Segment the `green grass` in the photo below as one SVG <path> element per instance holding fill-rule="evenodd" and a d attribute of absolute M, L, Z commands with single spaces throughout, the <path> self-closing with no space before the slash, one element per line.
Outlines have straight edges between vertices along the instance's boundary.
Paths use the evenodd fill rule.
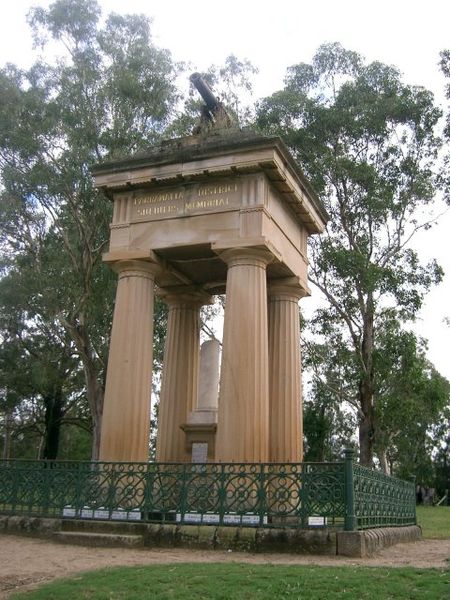
<path fill-rule="evenodd" d="M 26 593 L 15 594 L 10 598 L 33 600 L 161 600 L 245 600 L 262 599 L 275 600 L 284 599 L 319 600 L 337 599 L 372 600 L 406 599 L 411 600 L 442 600 L 450 598 L 450 570 L 401 568 L 325 567 L 233 564 L 192 564 L 158 565 L 107 569 L 82 575 L 69 580 L 60 580 L 43 586 L 38 590 Z"/>
<path fill-rule="evenodd" d="M 446 506 L 433 507 L 425 506 L 417 506 L 417 522 L 422 528 L 423 537 L 427 539 L 450 539 L 450 507 Z"/>

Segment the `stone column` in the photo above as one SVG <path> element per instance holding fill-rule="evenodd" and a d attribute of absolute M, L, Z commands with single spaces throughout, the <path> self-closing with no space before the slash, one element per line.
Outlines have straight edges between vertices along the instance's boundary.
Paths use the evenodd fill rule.
<path fill-rule="evenodd" d="M 185 434 L 181 427 L 186 424 L 189 413 L 195 409 L 197 402 L 200 347 L 200 310 L 201 306 L 211 301 L 211 297 L 205 293 L 193 291 L 189 288 L 181 287 L 179 289 L 167 291 L 162 290 L 161 294 L 169 307 L 167 332 L 165 344 L 164 361 L 158 420 L 158 432 L 156 457 L 158 462 L 183 462 L 190 461 L 191 457 L 187 451 Z"/>
<path fill-rule="evenodd" d="M 217 413 L 218 407 L 219 371 L 220 343 L 215 338 L 204 342 L 201 347 L 200 354 L 200 368 L 198 396 L 196 410 L 202 412 L 206 412 Z"/>
<path fill-rule="evenodd" d="M 303 460 L 303 439 L 300 340 L 299 299 L 305 295 L 305 291 L 297 284 L 288 279 L 269 285 L 269 302 L 268 306 L 269 320 L 269 372 L 270 398 L 269 402 L 270 426 L 269 432 L 270 462 L 298 462 Z"/>
<path fill-rule="evenodd" d="M 153 344 L 154 277 L 159 268 L 156 264 L 140 260 L 124 260 L 114 263 L 113 269 L 119 273 L 110 345 L 100 445 L 100 461 L 148 461 Z"/>
<path fill-rule="evenodd" d="M 218 425 L 216 439 L 216 460 L 222 462 L 264 462 L 268 460 L 269 407 L 268 402 L 268 344 L 266 267 L 273 257 L 268 251 L 249 248 L 225 250 L 220 256 L 228 265 L 219 400 Z"/>

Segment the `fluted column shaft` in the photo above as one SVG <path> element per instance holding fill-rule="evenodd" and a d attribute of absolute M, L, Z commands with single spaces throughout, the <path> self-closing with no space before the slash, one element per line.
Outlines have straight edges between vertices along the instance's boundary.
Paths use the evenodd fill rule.
<path fill-rule="evenodd" d="M 114 268 L 119 274 L 110 345 L 102 424 L 100 448 L 100 460 L 109 461 L 148 461 L 148 453 L 151 400 L 151 389 L 153 348 L 154 281 L 157 265 L 139 260 L 130 260 L 116 262 Z"/>
<path fill-rule="evenodd" d="M 200 346 L 200 307 L 209 301 L 211 297 L 203 298 L 198 295 L 184 292 L 162 294 L 169 307 L 167 332 L 165 344 L 164 360 L 158 420 L 157 460 L 161 462 L 181 462 L 190 461 L 191 457 L 186 447 L 186 438 L 181 426 L 187 423 L 188 413 L 194 410 L 197 401 Z"/>
<path fill-rule="evenodd" d="M 269 403 L 270 425 L 269 429 L 270 461 L 275 462 L 300 462 L 303 458 L 302 394 L 301 385 L 300 326 L 298 301 L 305 294 L 300 286 L 292 285 L 284 285 L 280 283 L 269 286 L 269 301 L 268 305 L 269 321 L 269 384 L 270 388 Z"/>
<path fill-rule="evenodd" d="M 228 268 L 227 277 L 219 403 L 218 425 L 216 439 L 216 460 L 223 462 L 264 462 L 268 460 L 268 350 L 266 266 L 271 260 L 271 256 L 267 251 L 246 248 L 229 250 L 221 254 L 221 258 L 227 262 Z"/>

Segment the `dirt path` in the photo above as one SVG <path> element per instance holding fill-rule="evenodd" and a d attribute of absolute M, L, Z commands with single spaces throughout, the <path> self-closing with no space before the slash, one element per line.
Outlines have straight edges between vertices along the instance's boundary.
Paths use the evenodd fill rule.
<path fill-rule="evenodd" d="M 59 578 L 70 576 L 76 573 L 107 567 L 187 562 L 242 562 L 256 564 L 288 564 L 334 566 L 344 565 L 385 566 L 394 567 L 407 566 L 423 568 L 450 568 L 450 540 L 424 540 L 412 543 L 400 544 L 384 550 L 375 557 L 367 559 L 355 559 L 342 557 L 294 555 L 284 554 L 250 554 L 234 552 L 175 549 L 147 549 L 93 548 L 58 544 L 50 541 L 0 534 L 0 599 L 7 598 L 12 591 L 32 589 L 44 582 Z"/>

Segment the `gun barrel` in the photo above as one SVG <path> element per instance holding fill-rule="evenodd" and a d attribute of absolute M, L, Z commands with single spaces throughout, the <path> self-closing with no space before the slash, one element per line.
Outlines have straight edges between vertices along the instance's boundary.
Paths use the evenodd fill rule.
<path fill-rule="evenodd" d="M 211 90 L 208 85 L 200 74 L 196 72 L 190 76 L 190 80 L 196 88 L 201 96 L 205 102 L 208 109 L 212 111 L 216 109 L 218 105 L 218 101 Z"/>

